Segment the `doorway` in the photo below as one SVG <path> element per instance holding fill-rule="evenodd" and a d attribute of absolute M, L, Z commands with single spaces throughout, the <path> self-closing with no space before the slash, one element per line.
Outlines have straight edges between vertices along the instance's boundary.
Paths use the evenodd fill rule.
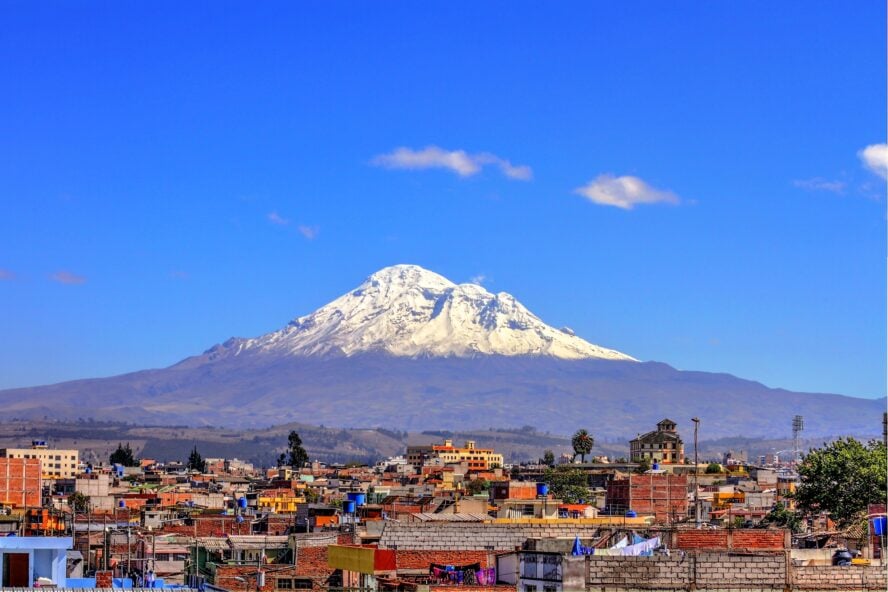
<path fill-rule="evenodd" d="M 2 587 L 32 587 L 29 578 L 29 553 L 5 553 L 3 556 Z"/>

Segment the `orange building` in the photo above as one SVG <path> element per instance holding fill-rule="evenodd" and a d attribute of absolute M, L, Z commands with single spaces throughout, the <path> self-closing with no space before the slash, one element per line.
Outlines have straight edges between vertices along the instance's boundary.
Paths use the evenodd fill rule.
<path fill-rule="evenodd" d="M 0 457 L 0 504 L 10 505 L 21 508 L 43 506 L 41 497 L 42 489 L 41 460 L 34 458 L 12 458 Z"/>
<path fill-rule="evenodd" d="M 475 441 L 466 441 L 464 448 L 454 447 L 452 439 L 445 439 L 443 445 L 409 446 L 407 450 L 408 462 L 416 467 L 421 468 L 426 460 L 438 458 L 445 464 L 451 464 L 466 463 L 469 469 L 473 471 L 484 471 L 503 466 L 503 456 L 490 449 L 484 449 L 476 448 Z"/>

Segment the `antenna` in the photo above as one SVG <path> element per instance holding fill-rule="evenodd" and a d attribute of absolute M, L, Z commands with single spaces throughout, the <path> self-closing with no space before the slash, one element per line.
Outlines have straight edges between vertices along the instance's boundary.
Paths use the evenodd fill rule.
<path fill-rule="evenodd" d="M 802 415 L 795 415 L 792 420 L 793 442 L 794 461 L 797 462 L 801 459 L 800 440 L 800 434 L 804 428 L 804 420 Z"/>

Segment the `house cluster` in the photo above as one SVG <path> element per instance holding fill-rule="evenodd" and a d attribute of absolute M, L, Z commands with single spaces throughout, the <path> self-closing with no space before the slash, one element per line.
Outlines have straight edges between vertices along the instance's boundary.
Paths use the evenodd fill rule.
<path fill-rule="evenodd" d="M 0 538 L 0 587 L 21 587 L 40 585 L 73 588 L 172 588 L 272 592 L 298 590 L 517 590 L 521 592 L 648 588 L 652 587 L 788 589 L 798 582 L 832 582 L 832 551 L 825 542 L 795 538 L 784 528 L 757 526 L 779 501 L 789 505 L 797 477 L 783 468 L 750 465 L 731 454 L 732 462 L 689 464 L 676 423 L 664 418 L 654 430 L 631 441 L 629 462 L 601 459 L 552 467 L 541 464 L 507 466 L 502 455 L 469 441 L 458 447 L 453 441 L 408 447 L 404 455 L 360 467 L 312 462 L 300 467 L 261 468 L 237 459 L 206 459 L 204 471 L 189 470 L 182 464 L 142 459 L 137 466 L 82 464 L 76 450 L 55 450 L 38 440 L 30 448 L 0 450 Z M 855 566 L 856 589 L 884 589 L 880 539 L 865 535 L 858 542 L 841 541 L 860 548 L 868 564 Z"/>

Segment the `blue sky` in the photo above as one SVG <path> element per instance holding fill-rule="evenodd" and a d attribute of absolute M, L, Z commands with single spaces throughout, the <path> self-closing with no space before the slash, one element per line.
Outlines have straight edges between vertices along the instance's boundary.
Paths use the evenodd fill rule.
<path fill-rule="evenodd" d="M 884 2 L 788 2 L 406 3 L 154 3 L 51 3 L 5 2 L 0 37 L 0 308 L 0 388 L 39 384 L 168 365 L 234 335 L 251 336 L 274 330 L 350 289 L 379 267 L 415 262 L 457 281 L 481 280 L 489 290 L 510 292 L 551 325 L 567 325 L 594 343 L 687 369 L 728 372 L 776 387 L 873 397 L 886 395 L 886 221 L 884 167 L 886 83 Z"/>

